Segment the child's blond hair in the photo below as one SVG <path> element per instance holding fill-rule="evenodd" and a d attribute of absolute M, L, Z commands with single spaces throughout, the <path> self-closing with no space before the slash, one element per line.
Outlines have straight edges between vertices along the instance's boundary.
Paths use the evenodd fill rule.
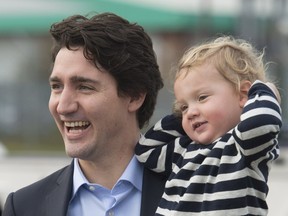
<path fill-rule="evenodd" d="M 216 39 L 210 42 L 199 45 L 191 48 L 186 51 L 183 56 L 180 60 L 178 64 L 178 68 L 176 74 L 175 81 L 179 75 L 181 69 L 187 68 L 187 73 L 189 69 L 207 62 L 213 64 L 220 74 L 224 76 L 224 77 L 233 84 L 238 91 L 241 81 L 246 80 L 253 82 L 256 80 L 266 81 L 266 77 L 265 73 L 266 69 L 266 66 L 263 61 L 264 52 L 259 52 L 249 43 L 244 40 L 240 39 L 236 39 L 231 36 L 224 36 Z"/>
<path fill-rule="evenodd" d="M 240 88 L 241 81 L 246 80 L 250 81 L 252 83 L 256 80 L 260 80 L 266 82 L 266 65 L 263 60 L 264 50 L 261 52 L 257 51 L 251 44 L 244 40 L 240 39 L 236 39 L 231 36 L 223 36 L 214 40 L 192 47 L 185 52 L 183 56 L 180 60 L 177 67 L 175 77 L 175 81 L 183 72 L 187 74 L 191 68 L 201 65 L 205 63 L 213 64 L 219 73 L 236 88 L 234 89 L 239 92 Z M 176 111 L 175 105 L 173 110 Z"/>

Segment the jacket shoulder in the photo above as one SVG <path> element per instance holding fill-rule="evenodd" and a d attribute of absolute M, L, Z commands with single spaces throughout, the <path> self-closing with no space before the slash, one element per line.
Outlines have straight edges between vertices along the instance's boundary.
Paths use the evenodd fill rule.
<path fill-rule="evenodd" d="M 45 205 L 47 207 L 47 202 L 50 198 L 49 196 L 55 192 L 56 190 L 60 191 L 65 192 L 66 199 L 69 200 L 71 195 L 72 188 L 73 172 L 73 162 L 71 164 L 58 170 L 44 178 L 38 181 L 9 194 L 6 200 L 2 216 L 9 216 L 14 215 L 29 216 L 36 215 L 43 211 Z"/>
<path fill-rule="evenodd" d="M 51 187 L 56 187 L 54 186 L 60 183 L 60 182 L 64 180 L 66 176 L 72 176 L 73 172 L 73 167 L 72 169 L 71 165 L 69 165 L 62 168 L 47 176 L 42 179 L 31 184 L 18 190 L 14 193 L 14 197 L 15 195 L 19 196 L 22 194 L 26 196 L 26 197 L 31 195 L 32 196 L 35 194 L 39 194 L 39 196 L 40 196 L 47 193 L 44 192 L 52 190 L 51 189 Z"/>

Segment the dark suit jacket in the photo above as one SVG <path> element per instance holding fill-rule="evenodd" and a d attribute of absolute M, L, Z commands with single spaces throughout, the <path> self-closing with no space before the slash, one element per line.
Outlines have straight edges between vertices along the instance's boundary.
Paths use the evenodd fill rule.
<path fill-rule="evenodd" d="M 73 161 L 70 165 L 31 185 L 23 188 L 15 192 L 10 194 L 7 198 L 2 216 L 66 216 L 68 205 L 72 195 L 73 181 L 72 183 L 73 175 Z M 157 206 L 164 189 L 165 177 L 155 173 L 147 169 L 144 168 L 141 209 L 141 216 L 154 216 Z M 126 216 L 130 216 L 128 212 Z"/>

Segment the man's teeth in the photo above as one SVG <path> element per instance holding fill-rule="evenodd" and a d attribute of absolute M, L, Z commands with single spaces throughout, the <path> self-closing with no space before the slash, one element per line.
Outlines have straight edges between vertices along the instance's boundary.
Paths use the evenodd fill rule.
<path fill-rule="evenodd" d="M 73 122 L 66 122 L 64 123 L 66 127 L 78 127 L 79 126 L 80 127 L 89 125 L 90 123 L 86 121 L 77 121 Z"/>

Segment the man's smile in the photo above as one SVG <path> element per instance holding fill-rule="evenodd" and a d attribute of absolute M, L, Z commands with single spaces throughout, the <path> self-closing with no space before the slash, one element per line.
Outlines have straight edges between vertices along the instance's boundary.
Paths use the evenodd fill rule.
<path fill-rule="evenodd" d="M 64 124 L 67 129 L 68 132 L 72 132 L 75 131 L 79 132 L 84 130 L 89 127 L 91 123 L 87 121 L 65 121 Z"/>

